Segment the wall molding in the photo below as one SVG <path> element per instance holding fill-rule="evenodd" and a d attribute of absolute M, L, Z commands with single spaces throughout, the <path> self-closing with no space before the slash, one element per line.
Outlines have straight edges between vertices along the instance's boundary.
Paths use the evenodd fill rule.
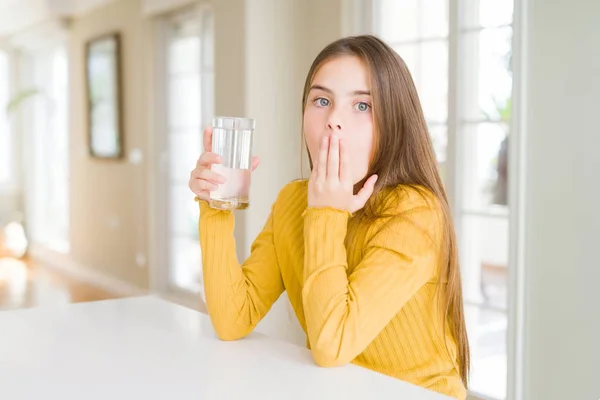
<path fill-rule="evenodd" d="M 188 6 L 194 5 L 201 5 L 204 3 L 208 3 L 208 1 L 188 0 L 142 0 L 141 10 L 141 14 L 147 17 L 151 16 L 155 16 L 172 12 Z"/>
<path fill-rule="evenodd" d="M 53 47 L 58 44 L 67 42 L 68 38 L 68 32 L 70 23 L 67 18 L 58 18 L 49 20 L 18 32 L 7 39 L 8 44 L 13 48 L 20 49 L 30 52 L 35 52 L 41 50 L 46 50 Z"/>

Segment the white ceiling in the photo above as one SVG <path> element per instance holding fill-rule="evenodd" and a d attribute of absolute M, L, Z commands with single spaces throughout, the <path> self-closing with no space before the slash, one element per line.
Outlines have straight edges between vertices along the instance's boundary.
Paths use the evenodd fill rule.
<path fill-rule="evenodd" d="M 0 38 L 11 36 L 41 23 L 60 17 L 78 16 L 86 13 L 93 9 L 114 0 L 0 0 Z"/>

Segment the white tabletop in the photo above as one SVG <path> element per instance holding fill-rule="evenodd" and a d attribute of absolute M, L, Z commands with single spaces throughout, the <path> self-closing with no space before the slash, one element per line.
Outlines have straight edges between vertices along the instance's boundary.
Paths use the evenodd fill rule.
<path fill-rule="evenodd" d="M 151 296 L 31 309 L 0 312 L 0 397 L 13 400 L 50 398 L 63 400 L 180 399 L 206 400 L 221 399 L 380 399 L 440 400 L 448 397 L 353 365 L 326 369 L 315 365 L 308 350 L 255 333 L 235 342 L 222 342 L 216 338 L 208 316 Z"/>

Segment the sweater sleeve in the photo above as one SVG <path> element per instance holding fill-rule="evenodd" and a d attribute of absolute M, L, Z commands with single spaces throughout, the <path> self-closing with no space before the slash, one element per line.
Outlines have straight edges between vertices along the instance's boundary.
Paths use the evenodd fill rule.
<path fill-rule="evenodd" d="M 426 282 L 434 277 L 438 253 L 435 243 L 440 224 L 434 209 L 427 206 L 413 208 L 390 219 L 368 239 L 363 258 L 348 277 L 346 251 L 344 243 L 349 213 L 327 208 L 310 208 L 305 211 L 304 222 L 305 251 L 303 299 L 308 334 L 312 353 L 316 363 L 326 367 L 346 364 L 362 353 L 410 299 Z"/>
<path fill-rule="evenodd" d="M 200 211 L 199 230 L 202 253 L 203 273 L 207 308 L 213 325 L 219 338 L 223 340 L 236 340 L 249 334 L 268 311 L 284 290 L 284 286 L 278 263 L 273 240 L 273 213 L 270 214 L 263 229 L 252 244 L 250 257 L 240 266 L 236 254 L 236 248 L 234 236 L 234 212 L 212 209 L 206 201 L 200 200 Z"/>

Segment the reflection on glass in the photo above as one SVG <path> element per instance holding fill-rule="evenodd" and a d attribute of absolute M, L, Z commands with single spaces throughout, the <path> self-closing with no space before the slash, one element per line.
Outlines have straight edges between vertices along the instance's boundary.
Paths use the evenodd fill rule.
<path fill-rule="evenodd" d="M 464 205 L 467 210 L 484 210 L 494 205 L 501 206 L 506 206 L 508 197 L 507 189 L 508 155 L 508 125 L 503 123 L 482 123 L 480 124 L 468 124 L 462 127 L 462 133 L 465 137 L 464 144 L 465 148 L 463 152 L 464 156 L 463 162 L 465 167 L 463 171 Z"/>
<path fill-rule="evenodd" d="M 464 109 L 463 119 L 470 120 L 501 120 L 506 121 L 510 119 L 511 107 L 512 83 L 511 61 L 512 53 L 511 48 L 512 28 L 506 28 L 485 30 L 480 32 L 471 32 L 463 34 L 463 42 L 462 55 L 466 69 L 461 72 L 463 77 Z"/>

